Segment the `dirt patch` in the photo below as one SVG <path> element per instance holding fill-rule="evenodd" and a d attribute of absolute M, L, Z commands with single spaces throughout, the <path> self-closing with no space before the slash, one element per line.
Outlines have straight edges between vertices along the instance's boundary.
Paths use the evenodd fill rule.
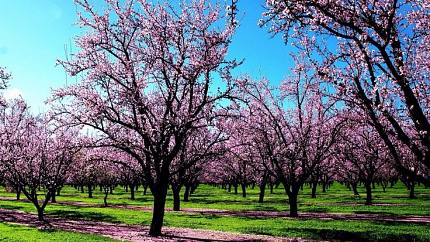
<path fill-rule="evenodd" d="M 145 226 L 136 226 L 81 220 L 68 220 L 57 217 L 46 216 L 47 223 L 42 223 L 38 221 L 36 215 L 14 210 L 0 209 L 0 221 L 47 229 L 54 229 L 84 233 L 95 234 L 104 236 L 119 240 L 136 241 L 313 241 L 299 238 L 287 238 L 258 235 L 231 233 L 216 231 L 195 229 L 164 227 L 162 236 L 156 238 L 148 236 L 149 227 Z"/>

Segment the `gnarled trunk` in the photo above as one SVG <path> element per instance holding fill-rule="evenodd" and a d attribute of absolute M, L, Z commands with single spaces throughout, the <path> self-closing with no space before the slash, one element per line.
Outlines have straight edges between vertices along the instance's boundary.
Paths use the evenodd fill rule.
<path fill-rule="evenodd" d="M 149 234 L 151 236 L 160 236 L 161 234 L 161 230 L 163 225 L 165 205 L 167 193 L 168 185 L 168 181 L 164 179 L 157 184 L 155 184 L 155 189 L 152 189 L 153 193 L 154 200 L 153 211 L 152 221 L 151 222 Z"/>

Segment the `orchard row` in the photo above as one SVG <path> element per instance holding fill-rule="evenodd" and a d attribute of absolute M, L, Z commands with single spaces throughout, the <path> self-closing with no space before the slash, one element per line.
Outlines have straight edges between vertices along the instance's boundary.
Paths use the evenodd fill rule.
<path fill-rule="evenodd" d="M 70 75 L 78 77 L 78 82 L 53 91 L 49 99 L 50 111 L 35 116 L 23 100 L 2 100 L 0 114 L 0 174 L 3 183 L 27 197 L 37 208 L 39 219 L 43 220 L 44 209 L 64 185 L 86 186 L 90 193 L 97 184 L 105 193 L 105 201 L 112 187 L 119 184 L 129 187 L 133 196 L 136 186 L 141 185 L 149 189 L 154 198 L 153 216 L 150 231 L 153 236 L 161 235 L 167 192 L 170 186 L 174 197 L 174 210 L 180 210 L 180 190 L 185 187 L 185 196 L 201 182 L 241 188 L 244 197 L 248 184 L 256 184 L 261 188 L 260 202 L 264 202 L 264 189 L 269 185 L 282 183 L 288 198 L 291 216 L 298 216 L 297 198 L 300 188 L 306 183 L 311 183 L 314 197 L 317 184 L 322 183 L 324 187 L 334 181 L 342 182 L 356 192 L 357 183 L 363 183 L 366 189 L 366 204 L 372 204 L 372 184 L 379 183 L 386 187 L 389 183 L 399 179 L 407 185 L 412 199 L 416 182 L 430 185 L 430 124 L 429 120 L 430 28 L 430 2 L 421 0 L 401 1 L 284 1 L 268 0 L 260 24 L 274 34 L 281 34 L 296 48 L 290 53 L 295 64 L 283 82 L 276 86 L 267 79 L 255 80 L 249 77 L 232 75 L 235 68 L 244 63 L 225 57 L 238 25 L 236 1 L 226 8 L 201 0 L 190 1 L 176 7 L 166 2 L 154 4 L 142 0 L 132 1 L 106 0 L 101 13 L 86 0 L 74 0 L 79 7 L 79 22 L 83 33 L 76 38 L 77 53 L 57 63 Z M 1 88 L 5 88 L 10 76 L 5 69 L 0 69 Z"/>

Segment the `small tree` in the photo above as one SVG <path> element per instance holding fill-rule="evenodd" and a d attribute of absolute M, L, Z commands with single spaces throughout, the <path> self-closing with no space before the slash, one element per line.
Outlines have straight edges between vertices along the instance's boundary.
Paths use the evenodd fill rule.
<path fill-rule="evenodd" d="M 55 194 L 59 188 L 63 186 L 67 176 L 68 168 L 72 163 L 77 153 L 80 149 L 79 137 L 76 131 L 56 126 L 49 120 L 42 117 L 34 117 L 29 112 L 29 108 L 22 99 L 18 99 L 13 101 L 5 108 L 0 113 L 1 122 L 0 153 L 0 168 L 4 174 L 8 183 L 24 193 L 27 198 L 33 203 L 37 210 L 39 220 L 44 222 L 44 210 L 50 200 Z M 41 201 L 39 195 L 45 196 Z"/>

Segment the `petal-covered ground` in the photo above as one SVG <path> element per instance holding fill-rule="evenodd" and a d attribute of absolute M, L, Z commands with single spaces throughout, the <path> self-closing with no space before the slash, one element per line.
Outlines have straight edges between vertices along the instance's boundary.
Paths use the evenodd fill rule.
<path fill-rule="evenodd" d="M 163 236 L 155 238 L 148 236 L 149 227 L 145 226 L 135 226 L 119 224 L 81 220 L 72 220 L 55 217 L 47 216 L 47 223 L 42 223 L 38 221 L 36 215 L 14 210 L 0 209 L 0 221 L 7 222 L 36 227 L 43 229 L 53 229 L 101 235 L 120 240 L 135 241 L 312 241 L 298 238 L 285 238 L 261 235 L 255 235 L 231 233 L 216 231 L 195 229 L 163 227 Z"/>

